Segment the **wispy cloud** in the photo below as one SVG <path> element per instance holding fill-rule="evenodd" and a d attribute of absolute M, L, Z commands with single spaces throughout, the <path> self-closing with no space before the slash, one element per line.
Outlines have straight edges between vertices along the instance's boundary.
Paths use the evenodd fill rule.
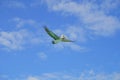
<path fill-rule="evenodd" d="M 6 1 L 2 1 L 1 5 L 2 7 L 15 8 L 27 8 L 27 6 L 22 2 L 13 0 L 9 1 L 10 0 L 4 0 Z"/>
<path fill-rule="evenodd" d="M 34 20 L 30 19 L 24 19 L 17 17 L 15 17 L 14 19 L 13 17 L 13 21 L 16 23 L 16 27 L 19 28 L 24 27 L 24 25 L 34 26 L 33 27 L 40 25 L 39 24 L 39 23 Z"/>
<path fill-rule="evenodd" d="M 120 80 L 120 73 L 115 73 L 117 72 L 113 73 L 108 73 L 110 74 L 102 73 L 96 73 L 93 71 L 86 71 L 88 72 L 77 73 L 79 74 L 69 73 L 62 73 L 58 72 L 52 73 L 44 73 L 40 75 L 32 76 L 27 76 L 23 79 L 19 78 L 16 79 L 19 80 Z"/>
<path fill-rule="evenodd" d="M 43 52 L 39 52 L 41 53 L 38 53 L 38 57 L 42 60 L 46 60 L 47 59 L 47 55 Z"/>
<path fill-rule="evenodd" d="M 25 80 L 39 80 L 39 79 L 35 77 L 30 76 Z"/>
<path fill-rule="evenodd" d="M 25 45 L 28 45 L 29 43 L 31 44 L 34 43 L 32 44 L 36 43 L 37 40 L 38 42 L 37 43 L 41 42 L 40 41 L 41 40 L 34 35 L 33 34 L 33 33 L 26 30 L 17 30 L 19 31 L 14 31 L 8 32 L 4 31 L 0 31 L 0 45 L 1 45 L 5 48 L 13 50 L 19 50 L 24 49 Z"/>
<path fill-rule="evenodd" d="M 107 10 L 113 10 L 117 8 L 119 8 L 120 4 L 120 1 L 118 0 L 105 0 L 104 3 L 103 1 L 101 5 L 100 5 L 102 9 L 109 11 Z"/>
<path fill-rule="evenodd" d="M 75 76 L 71 74 L 59 73 L 46 73 L 41 76 L 35 77 L 33 77 L 30 79 L 30 77 L 26 80 L 118 80 L 120 79 L 119 75 L 120 77 L 120 73 L 114 73 L 110 74 L 98 73 L 99 74 L 95 73 L 91 73 L 87 72 L 89 73 L 81 73 L 80 76 Z"/>
<path fill-rule="evenodd" d="M 0 34 L 0 44 L 8 48 L 13 49 L 21 49 L 22 47 L 20 46 L 22 46 L 24 42 L 23 41 L 24 37 L 25 37 L 29 34 L 24 30 L 20 30 L 22 31 L 19 31 L 15 32 L 17 31 L 9 32 L 1 31 Z"/>
<path fill-rule="evenodd" d="M 97 2 L 100 2 L 95 0 L 94 1 L 90 1 L 86 0 L 85 1 L 77 2 L 70 0 L 71 1 L 65 0 L 56 0 L 48 1 L 50 0 L 45 0 L 45 1 L 47 4 L 49 9 L 53 11 L 58 11 L 62 13 L 66 13 L 66 14 L 75 16 L 79 19 L 81 20 L 84 25 L 85 29 L 86 29 L 90 30 L 88 31 L 95 35 L 109 36 L 115 34 L 118 29 L 120 29 L 120 20 L 116 17 L 119 15 L 112 15 L 110 11 L 111 7 L 109 7 L 110 3 L 114 2 L 112 8 L 115 7 L 118 7 L 119 2 L 118 0 L 112 1 L 114 0 L 105 0 L 105 5 L 103 0 L 99 6 Z M 104 6 L 108 6 L 107 7 L 103 8 Z M 108 9 L 109 9 L 109 10 L 105 10 Z"/>

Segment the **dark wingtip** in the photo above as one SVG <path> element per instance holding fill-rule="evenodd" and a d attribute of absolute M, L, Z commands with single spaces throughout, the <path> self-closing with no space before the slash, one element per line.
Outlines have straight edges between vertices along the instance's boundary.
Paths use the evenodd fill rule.
<path fill-rule="evenodd" d="M 43 26 L 46 31 L 48 31 L 48 30 L 47 26 Z"/>
<path fill-rule="evenodd" d="M 44 27 L 45 30 L 47 27 L 46 25 L 42 27 Z"/>

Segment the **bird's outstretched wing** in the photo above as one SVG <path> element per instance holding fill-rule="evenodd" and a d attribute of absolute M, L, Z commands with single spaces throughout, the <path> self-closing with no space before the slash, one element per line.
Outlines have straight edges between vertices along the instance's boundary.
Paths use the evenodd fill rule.
<path fill-rule="evenodd" d="M 47 32 L 49 36 L 50 36 L 54 39 L 56 40 L 60 38 L 59 36 L 58 36 L 47 28 L 48 27 L 44 26 L 45 31 Z"/>
<path fill-rule="evenodd" d="M 61 41 L 66 42 L 75 42 L 73 41 L 68 39 L 64 39 Z"/>

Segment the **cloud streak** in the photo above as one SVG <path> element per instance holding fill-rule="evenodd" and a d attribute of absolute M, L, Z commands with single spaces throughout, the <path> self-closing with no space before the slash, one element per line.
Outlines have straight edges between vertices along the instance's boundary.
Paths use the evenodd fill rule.
<path fill-rule="evenodd" d="M 103 73 L 96 73 L 93 71 L 89 71 L 87 72 L 83 72 L 79 74 L 76 75 L 72 73 L 62 73 L 58 72 L 54 73 L 44 73 L 40 75 L 32 76 L 27 76 L 23 78 L 17 78 L 17 80 L 119 80 L 120 78 L 120 73 L 115 73 L 117 72 L 109 74 Z M 9 80 L 11 78 L 7 79 Z"/>

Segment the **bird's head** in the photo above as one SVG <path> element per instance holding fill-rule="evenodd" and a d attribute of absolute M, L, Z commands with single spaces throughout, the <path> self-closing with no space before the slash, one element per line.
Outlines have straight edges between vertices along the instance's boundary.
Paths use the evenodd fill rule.
<path fill-rule="evenodd" d="M 62 39 L 66 38 L 65 37 L 63 34 L 59 37 Z"/>

